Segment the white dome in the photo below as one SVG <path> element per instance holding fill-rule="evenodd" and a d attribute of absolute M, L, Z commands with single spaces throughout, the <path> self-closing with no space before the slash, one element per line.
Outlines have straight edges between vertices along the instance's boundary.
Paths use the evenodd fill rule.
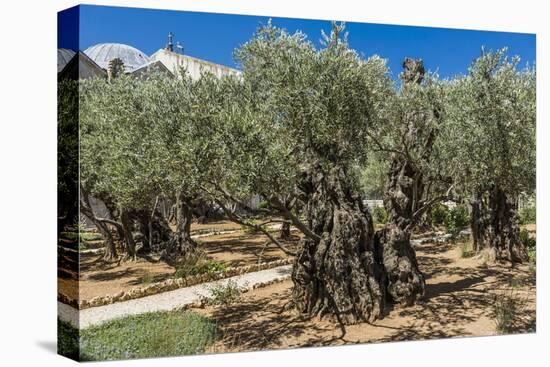
<path fill-rule="evenodd" d="M 91 46 L 83 52 L 103 69 L 107 69 L 110 61 L 115 58 L 119 58 L 124 62 L 125 71 L 130 72 L 142 66 L 150 61 L 149 57 L 138 49 L 128 45 L 116 43 L 104 43 Z"/>
<path fill-rule="evenodd" d="M 71 49 L 59 48 L 57 54 L 57 72 L 59 73 L 67 64 L 74 56 L 77 53 Z"/>

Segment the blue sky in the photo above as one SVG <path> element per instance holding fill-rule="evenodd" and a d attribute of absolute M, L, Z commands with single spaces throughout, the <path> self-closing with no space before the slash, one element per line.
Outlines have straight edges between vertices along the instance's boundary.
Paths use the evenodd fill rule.
<path fill-rule="evenodd" d="M 58 36 L 58 47 L 78 48 L 82 50 L 97 43 L 112 42 L 130 44 L 149 55 L 166 45 L 168 32 L 174 33 L 174 40 L 183 43 L 185 54 L 234 67 L 233 50 L 251 38 L 258 26 L 266 23 L 269 17 L 160 10 L 80 5 L 80 35 L 79 44 L 68 32 L 62 31 Z M 464 74 L 472 60 L 479 56 L 482 45 L 491 50 L 508 46 L 510 55 L 518 55 L 522 58 L 521 66 L 534 63 L 536 55 L 535 46 L 535 35 L 515 33 L 463 30 L 439 28 L 403 26 L 347 22 L 350 47 L 367 56 L 377 54 L 387 59 L 394 77 L 400 72 L 402 59 L 406 57 L 422 58 L 427 68 L 432 71 L 437 71 L 441 77 L 451 77 L 457 74 Z M 273 24 L 292 32 L 299 30 L 307 34 L 309 39 L 318 46 L 322 28 L 328 33 L 330 29 L 330 21 L 283 18 L 272 17 Z M 59 17 L 60 30 L 74 27 L 79 12 L 74 11 L 72 15 Z"/>

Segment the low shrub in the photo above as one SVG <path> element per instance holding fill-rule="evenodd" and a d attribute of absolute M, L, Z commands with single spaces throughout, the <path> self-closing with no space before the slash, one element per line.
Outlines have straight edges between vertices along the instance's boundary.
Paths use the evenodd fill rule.
<path fill-rule="evenodd" d="M 458 205 L 453 208 L 449 210 L 448 215 L 445 221 L 445 226 L 448 233 L 454 234 L 458 234 L 458 232 L 469 224 L 470 219 L 469 215 L 469 211 L 467 207 L 463 205 Z"/>
<path fill-rule="evenodd" d="M 235 303 L 240 299 L 241 295 L 245 288 L 246 287 L 240 287 L 234 280 L 230 280 L 223 283 L 218 283 L 208 288 L 210 295 L 209 297 L 203 297 L 203 303 L 207 305 L 221 305 L 226 306 Z"/>
<path fill-rule="evenodd" d="M 472 257 L 475 253 L 473 249 L 472 244 L 469 240 L 462 242 L 461 245 L 460 250 L 461 248 L 461 258 L 468 258 Z"/>
<path fill-rule="evenodd" d="M 445 225 L 446 222 L 449 215 L 449 210 L 447 206 L 443 204 L 439 204 L 435 206 L 434 206 L 431 211 L 432 220 L 432 224 L 436 226 L 440 226 Z"/>
<path fill-rule="evenodd" d="M 381 224 L 386 224 L 388 219 L 388 214 L 384 206 L 375 206 L 373 210 L 373 218 L 376 223 Z"/>
<path fill-rule="evenodd" d="M 525 306 L 525 300 L 520 297 L 515 289 L 509 289 L 495 296 L 494 306 L 493 307 L 495 324 L 497 333 L 509 333 L 513 332 L 517 325 L 519 313 L 522 312 Z"/>
<path fill-rule="evenodd" d="M 176 271 L 174 275 L 175 278 L 183 278 L 196 275 L 203 274 L 210 274 L 218 272 L 223 272 L 227 270 L 227 265 L 223 263 L 219 262 L 215 260 L 207 259 L 205 254 L 202 252 L 197 252 L 197 253 L 186 257 L 183 259 L 179 260 L 176 266 Z"/>
<path fill-rule="evenodd" d="M 524 229 L 520 231 L 519 238 L 519 242 L 523 245 L 527 252 L 530 266 L 530 270 L 534 272 L 536 268 L 536 239 L 530 236 L 529 232 Z"/>
<path fill-rule="evenodd" d="M 260 201 L 258 205 L 258 208 L 262 210 L 270 210 L 271 208 L 271 206 L 269 202 L 265 200 L 261 201 Z"/>
<path fill-rule="evenodd" d="M 524 225 L 525 224 L 537 223 L 536 222 L 536 206 L 532 205 L 524 207 L 520 210 L 519 214 L 520 220 L 520 224 Z"/>

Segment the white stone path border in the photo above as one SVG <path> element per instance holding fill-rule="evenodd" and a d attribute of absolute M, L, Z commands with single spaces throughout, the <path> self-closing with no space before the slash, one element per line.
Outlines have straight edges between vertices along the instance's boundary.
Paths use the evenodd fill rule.
<path fill-rule="evenodd" d="M 140 298 L 112 304 L 84 309 L 80 311 L 73 307 L 60 302 L 58 302 L 58 317 L 62 320 L 68 322 L 77 328 L 81 329 L 100 324 L 108 321 L 126 316 L 142 314 L 148 312 L 169 311 L 185 307 L 196 303 L 200 301 L 201 297 L 208 297 L 210 293 L 209 289 L 216 284 L 225 284 L 230 281 L 234 281 L 237 285 L 243 289 L 249 290 L 267 284 L 284 280 L 290 277 L 292 266 L 289 265 L 241 275 L 220 280 L 201 284 Z"/>

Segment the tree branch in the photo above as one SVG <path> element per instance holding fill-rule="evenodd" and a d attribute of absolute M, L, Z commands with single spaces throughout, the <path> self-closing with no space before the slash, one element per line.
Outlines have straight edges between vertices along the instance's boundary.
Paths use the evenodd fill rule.
<path fill-rule="evenodd" d="M 215 199 L 214 201 L 219 205 L 230 220 L 234 222 L 254 229 L 261 232 L 269 238 L 269 240 L 282 250 L 286 254 L 290 256 L 296 256 L 297 254 L 289 250 L 285 247 L 278 241 L 274 238 L 272 234 L 260 225 L 248 222 L 245 221 L 238 216 L 227 208 L 221 200 Z"/>
<path fill-rule="evenodd" d="M 305 235 L 317 243 L 321 240 L 320 236 L 319 236 L 309 229 L 305 224 L 301 222 L 299 218 L 292 213 L 276 196 L 270 196 L 269 200 L 272 205 L 281 212 L 281 214 L 291 221 L 293 225 L 301 231 Z"/>

